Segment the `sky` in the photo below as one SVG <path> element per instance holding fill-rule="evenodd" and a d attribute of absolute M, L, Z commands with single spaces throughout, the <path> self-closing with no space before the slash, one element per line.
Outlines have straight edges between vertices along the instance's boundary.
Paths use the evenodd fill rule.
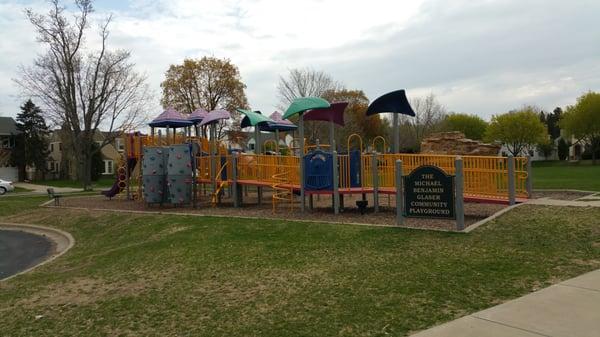
<path fill-rule="evenodd" d="M 316 0 L 291 1 L 261 0 L 186 1 L 182 0 L 109 0 L 94 2 L 95 12 L 87 40 L 88 50 L 97 48 L 97 23 L 110 14 L 114 16 L 110 28 L 109 49 L 130 49 L 137 70 L 146 75 L 156 101 L 147 115 L 154 116 L 160 113 L 160 84 L 170 64 L 182 63 L 183 59 L 210 56 L 229 59 L 239 68 L 250 106 L 254 109 L 270 113 L 278 106 L 277 81 L 292 68 L 308 68 L 326 72 L 349 89 L 362 89 L 371 100 L 390 91 L 404 88 L 409 98 L 422 97 L 432 93 L 449 111 L 476 114 L 487 120 L 494 115 L 527 105 L 535 105 L 546 111 L 575 103 L 578 96 L 587 91 L 600 91 L 600 26 L 597 15 L 600 11 L 600 0 L 481 0 L 342 1 Z M 24 99 L 13 80 L 19 76 L 17 67 L 31 65 L 38 54 L 44 51 L 36 41 L 35 34 L 23 12 L 26 7 L 42 13 L 50 9 L 45 1 L 0 1 L 0 116 L 16 116 Z"/>

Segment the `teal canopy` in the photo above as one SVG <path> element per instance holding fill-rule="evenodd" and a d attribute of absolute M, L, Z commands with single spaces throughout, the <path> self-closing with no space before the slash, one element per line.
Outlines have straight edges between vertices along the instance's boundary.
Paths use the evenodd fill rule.
<path fill-rule="evenodd" d="M 296 98 L 292 103 L 287 109 L 284 114 L 283 119 L 288 119 L 296 114 L 309 110 L 314 109 L 330 108 L 330 103 L 325 100 L 321 98 L 315 97 L 303 97 L 301 98 Z"/>
<path fill-rule="evenodd" d="M 241 127 L 256 126 L 257 124 L 270 122 L 274 122 L 272 119 L 266 116 L 261 114 L 259 111 L 254 111 L 242 109 L 235 109 L 239 112 L 245 116 L 242 121 L 242 123 Z"/>

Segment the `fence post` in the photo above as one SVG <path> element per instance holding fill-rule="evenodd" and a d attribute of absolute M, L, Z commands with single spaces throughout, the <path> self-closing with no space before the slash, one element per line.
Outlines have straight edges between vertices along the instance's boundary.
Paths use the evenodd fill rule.
<path fill-rule="evenodd" d="M 240 206 L 239 203 L 238 180 L 237 164 L 238 160 L 238 154 L 233 152 L 231 164 L 232 162 L 232 178 L 233 182 L 232 185 L 232 190 L 234 207 L 237 208 Z"/>
<path fill-rule="evenodd" d="M 396 194 L 396 225 L 400 226 L 404 224 L 403 205 L 404 201 L 402 188 L 403 183 L 402 178 L 403 175 L 402 160 L 396 160 L 395 165 L 395 172 Z"/>
<path fill-rule="evenodd" d="M 213 194 L 216 194 L 217 190 L 217 179 L 216 174 L 217 166 L 216 162 L 217 158 L 216 141 L 215 143 L 216 135 L 216 131 L 214 123 L 210 125 L 211 142 L 210 149 L 210 176 Z"/>
<path fill-rule="evenodd" d="M 304 130 L 303 113 L 301 112 L 298 114 L 299 118 L 298 125 L 298 129 L 300 136 L 300 147 L 299 154 L 300 162 L 299 169 L 300 191 L 300 206 L 301 212 L 305 212 L 305 195 L 304 176 L 305 172 L 304 171 L 304 145 L 305 147 L 304 138 Z"/>
<path fill-rule="evenodd" d="M 455 160 L 455 210 L 456 222 L 457 230 L 461 231 L 465 228 L 464 215 L 464 179 L 463 160 L 459 155 Z"/>
<path fill-rule="evenodd" d="M 531 198 L 533 193 L 532 164 L 531 160 L 531 156 L 527 155 L 527 178 L 526 185 L 528 197 Z"/>
<path fill-rule="evenodd" d="M 195 208 L 197 207 L 197 194 L 196 196 L 197 190 L 197 160 L 196 153 L 194 150 L 194 145 L 195 144 L 190 141 L 190 147 L 189 145 L 191 159 L 192 173 L 192 207 Z"/>
<path fill-rule="evenodd" d="M 339 213 L 340 203 L 340 198 L 338 184 L 339 184 L 338 173 L 338 158 L 337 151 L 333 151 L 332 153 L 333 161 L 332 170 L 333 168 L 333 186 L 334 214 L 338 214 Z"/>
<path fill-rule="evenodd" d="M 379 197 L 378 193 L 379 188 L 378 169 L 377 155 L 375 151 L 373 151 L 372 154 L 372 176 L 373 192 L 374 212 L 378 212 L 379 210 Z"/>
<path fill-rule="evenodd" d="M 400 140 L 399 131 L 399 117 L 397 113 L 393 113 L 393 147 L 392 152 L 395 153 L 399 153 L 399 138 Z"/>
<path fill-rule="evenodd" d="M 259 125 L 255 125 L 255 153 L 258 165 L 257 166 L 257 170 L 258 180 L 263 180 L 263 171 L 266 168 L 259 163 L 264 159 L 261 157 L 262 153 L 262 146 L 260 138 L 261 138 L 260 130 L 258 126 Z M 262 205 L 263 194 L 263 190 L 261 186 L 257 186 L 257 191 L 258 205 Z"/>
<path fill-rule="evenodd" d="M 516 202 L 516 196 L 515 175 L 515 160 L 513 155 L 509 155 L 508 158 L 508 189 L 509 205 L 514 205 Z"/>

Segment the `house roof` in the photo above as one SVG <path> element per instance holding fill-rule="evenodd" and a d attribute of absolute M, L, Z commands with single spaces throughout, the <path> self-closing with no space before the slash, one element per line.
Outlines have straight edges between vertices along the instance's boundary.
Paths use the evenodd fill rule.
<path fill-rule="evenodd" d="M 12 135 L 20 133 L 17 128 L 17 126 L 15 120 L 11 117 L 0 117 L 0 135 Z"/>

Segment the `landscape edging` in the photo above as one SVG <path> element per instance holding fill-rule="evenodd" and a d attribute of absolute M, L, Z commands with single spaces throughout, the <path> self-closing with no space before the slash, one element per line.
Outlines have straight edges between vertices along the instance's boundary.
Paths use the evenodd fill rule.
<path fill-rule="evenodd" d="M 54 260 L 65 253 L 74 246 L 75 240 L 71 234 L 65 231 L 59 229 L 37 225 L 29 224 L 24 224 L 4 222 L 0 222 L 0 229 L 5 230 L 20 231 L 46 237 L 54 243 L 55 247 L 54 252 L 39 263 L 31 267 L 0 280 L 0 282 L 6 281 L 17 276 L 31 271 L 36 268 Z"/>

